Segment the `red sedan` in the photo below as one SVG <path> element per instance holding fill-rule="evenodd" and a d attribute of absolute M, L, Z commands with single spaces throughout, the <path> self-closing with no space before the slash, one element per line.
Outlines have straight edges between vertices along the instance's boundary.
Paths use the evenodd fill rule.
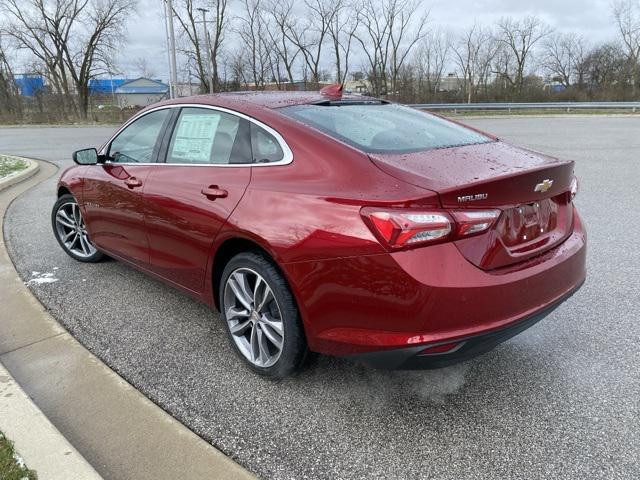
<path fill-rule="evenodd" d="M 149 106 L 124 125 L 99 149 L 86 149 L 73 153 L 76 164 L 61 175 L 52 216 L 53 229 L 61 246 L 71 257 L 84 262 L 97 262 L 106 254 L 140 269 L 218 309 L 236 353 L 256 372 L 275 377 L 286 376 L 301 366 L 309 352 L 348 356 L 382 368 L 433 368 L 464 360 L 486 351 L 537 322 L 580 287 L 585 278 L 586 234 L 573 202 L 577 189 L 572 163 L 510 145 L 499 139 L 434 115 L 373 98 L 342 94 L 337 88 L 317 93 L 235 93 L 176 99 Z"/>

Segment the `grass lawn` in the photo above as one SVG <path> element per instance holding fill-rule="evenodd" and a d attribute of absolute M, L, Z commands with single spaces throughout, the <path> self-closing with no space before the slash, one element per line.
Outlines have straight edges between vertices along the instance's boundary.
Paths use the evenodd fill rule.
<path fill-rule="evenodd" d="M 16 454 L 12 444 L 0 431 L 0 479 L 5 480 L 36 480 L 37 476 L 35 472 L 26 468 L 22 459 Z"/>
<path fill-rule="evenodd" d="M 18 159 L 12 159 L 4 156 L 0 156 L 0 178 L 5 177 L 20 170 L 27 168 L 27 163 L 22 160 Z"/>

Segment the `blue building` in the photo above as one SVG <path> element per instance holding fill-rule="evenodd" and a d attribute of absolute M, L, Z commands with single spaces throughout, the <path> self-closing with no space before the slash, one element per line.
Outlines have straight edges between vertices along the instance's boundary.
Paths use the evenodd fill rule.
<path fill-rule="evenodd" d="M 15 74 L 14 77 L 14 81 L 19 91 L 21 96 L 29 97 L 33 97 L 39 92 L 44 90 L 45 88 L 44 78 L 40 75 L 34 74 Z"/>
<path fill-rule="evenodd" d="M 88 84 L 89 90 L 90 95 L 106 95 L 114 93 L 118 87 L 130 79 L 116 78 L 111 78 L 109 79 L 90 79 Z"/>

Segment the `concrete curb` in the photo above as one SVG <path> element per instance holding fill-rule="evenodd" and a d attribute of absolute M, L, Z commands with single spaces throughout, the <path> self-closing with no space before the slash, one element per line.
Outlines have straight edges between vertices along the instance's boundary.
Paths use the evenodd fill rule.
<path fill-rule="evenodd" d="M 105 478 L 168 479 L 184 478 L 233 479 L 255 479 L 253 475 L 188 429 L 148 399 L 75 340 L 56 320 L 49 315 L 18 276 L 5 248 L 4 237 L 0 236 L 0 343 L 0 361 L 42 412 L 97 472 Z M 41 162 L 39 172 L 30 179 L 10 189 L 0 192 L 0 228 L 9 203 L 21 193 L 52 176 L 57 168 L 48 162 Z M 28 467 L 36 469 L 37 460 L 29 459 L 24 452 Z"/>
<path fill-rule="evenodd" d="M 39 163 L 33 160 L 27 158 L 10 155 L 1 155 L 4 157 L 12 159 L 16 159 L 25 161 L 28 164 L 27 168 L 19 171 L 6 177 L 0 178 L 0 192 L 12 186 L 33 176 L 38 172 L 40 167 Z"/>
<path fill-rule="evenodd" d="M 39 478 L 45 479 L 76 480 L 98 480 L 102 478 L 93 468 L 61 434 L 31 400 L 15 381 L 4 367 L 0 363 L 0 428 L 9 440 L 13 441 L 17 452 L 24 460 L 27 466 L 38 474 Z"/>

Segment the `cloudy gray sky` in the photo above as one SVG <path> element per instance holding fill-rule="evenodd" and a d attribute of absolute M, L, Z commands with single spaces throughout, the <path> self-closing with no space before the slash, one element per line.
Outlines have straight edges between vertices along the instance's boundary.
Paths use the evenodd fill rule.
<path fill-rule="evenodd" d="M 611 14 L 610 0 L 532 0 L 528 1 L 512 0 L 435 0 L 425 2 L 425 6 L 430 9 L 430 24 L 454 31 L 473 24 L 476 20 L 482 23 L 491 24 L 503 16 L 519 16 L 529 14 L 536 15 L 558 30 L 580 33 L 593 42 L 605 41 L 614 38 L 616 34 Z M 130 18 L 127 27 L 127 39 L 118 59 L 119 66 L 124 75 L 130 77 L 140 73 L 136 68 L 136 59 L 145 57 L 157 76 L 166 80 L 168 67 L 162 0 L 140 0 L 138 14 Z M 229 0 L 233 10 L 237 12 L 237 0 Z"/>

